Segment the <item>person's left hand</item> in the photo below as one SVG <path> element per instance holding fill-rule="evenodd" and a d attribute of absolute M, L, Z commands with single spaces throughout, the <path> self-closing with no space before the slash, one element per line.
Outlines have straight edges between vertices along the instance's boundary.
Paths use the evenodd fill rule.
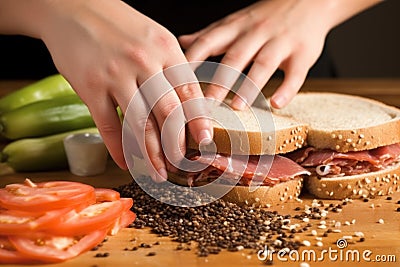
<path fill-rule="evenodd" d="M 331 27 L 331 22 L 326 16 L 324 6 L 317 1 L 277 0 L 261 1 L 228 16 L 193 34 L 180 36 L 179 40 L 182 47 L 186 49 L 185 55 L 189 61 L 202 61 L 211 56 L 215 56 L 226 53 L 220 63 L 228 65 L 241 72 L 248 65 L 253 62 L 247 77 L 254 82 L 256 86 L 244 83 L 237 93 L 232 102 L 232 108 L 243 109 L 246 103 L 250 106 L 259 93 L 259 88 L 263 87 L 278 68 L 282 69 L 285 74 L 284 80 L 271 99 L 271 104 L 278 108 L 285 106 L 294 96 L 300 88 L 306 77 L 309 69 L 315 62 L 321 53 L 326 36 Z M 225 98 L 228 91 L 218 86 L 210 85 L 204 95 L 221 101 Z M 233 85 L 234 81 L 225 81 L 232 78 L 217 70 L 215 79 Z"/>

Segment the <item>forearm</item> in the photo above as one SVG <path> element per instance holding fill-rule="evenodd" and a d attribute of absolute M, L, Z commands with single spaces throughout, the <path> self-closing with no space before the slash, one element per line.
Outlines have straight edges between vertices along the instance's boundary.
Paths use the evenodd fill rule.
<path fill-rule="evenodd" d="M 46 23 L 48 17 L 51 13 L 49 12 L 51 5 L 51 1 L 47 0 L 0 0 L 0 34 L 18 34 L 30 36 L 36 38 L 41 38 L 41 30 Z"/>

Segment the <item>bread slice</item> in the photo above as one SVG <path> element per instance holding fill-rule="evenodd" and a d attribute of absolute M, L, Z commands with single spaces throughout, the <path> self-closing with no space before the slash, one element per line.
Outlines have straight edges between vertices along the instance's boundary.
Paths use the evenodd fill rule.
<path fill-rule="evenodd" d="M 400 163 L 394 164 L 396 165 L 391 166 L 384 170 L 364 174 L 333 178 L 323 178 L 316 176 L 310 176 L 305 179 L 305 186 L 310 193 L 319 198 L 328 199 L 362 198 L 372 198 L 376 196 L 380 196 L 389 195 L 395 192 L 400 192 Z"/>
<path fill-rule="evenodd" d="M 274 113 L 294 119 L 299 121 L 308 123 L 309 127 L 309 132 L 307 138 L 308 145 L 321 149 L 331 149 L 339 152 L 358 151 L 371 149 L 400 142 L 400 110 L 377 101 L 361 97 L 349 95 L 332 93 L 299 93 L 288 106 L 280 110 L 274 109 Z"/>
<path fill-rule="evenodd" d="M 214 128 L 214 136 L 213 140 L 216 148 L 211 145 L 202 147 L 202 150 L 209 151 L 216 151 L 220 153 L 242 155 L 256 155 L 267 154 L 271 155 L 290 152 L 295 150 L 305 145 L 305 141 L 307 134 L 307 124 L 295 120 L 287 117 L 274 114 L 264 109 L 254 107 L 249 110 L 241 111 L 235 111 L 224 105 L 213 107 L 210 116 L 213 120 Z M 188 148 L 199 150 L 198 144 L 189 135 L 188 142 Z"/>
<path fill-rule="evenodd" d="M 205 192 L 213 196 L 217 197 L 221 195 L 221 190 L 228 191 L 222 198 L 226 201 L 235 203 L 239 205 L 244 206 L 266 207 L 280 205 L 286 201 L 298 198 L 301 192 L 303 184 L 303 177 L 296 177 L 297 178 L 271 186 L 261 186 L 252 192 L 248 186 L 239 186 L 237 185 L 233 187 L 228 185 L 216 184 L 208 188 Z M 187 179 L 183 176 L 173 173 L 169 173 L 168 179 L 172 182 L 180 185 L 187 186 Z M 207 184 L 207 182 L 199 182 L 193 186 L 201 186 Z M 232 190 L 228 189 L 232 187 Z"/>

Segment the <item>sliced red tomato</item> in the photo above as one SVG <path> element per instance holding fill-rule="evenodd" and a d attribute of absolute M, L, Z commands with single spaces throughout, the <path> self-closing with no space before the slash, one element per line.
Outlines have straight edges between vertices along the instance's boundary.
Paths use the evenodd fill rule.
<path fill-rule="evenodd" d="M 82 253 L 91 249 L 103 241 L 106 236 L 107 230 L 95 230 L 88 234 L 80 237 L 60 236 L 54 236 L 41 234 L 31 235 L 26 237 L 24 236 L 10 236 L 9 239 L 11 243 L 20 253 L 26 257 L 48 263 L 64 261 L 75 257 Z"/>
<path fill-rule="evenodd" d="M 110 235 L 115 235 L 122 229 L 126 227 L 132 223 L 136 218 L 136 214 L 130 210 L 125 210 L 122 214 L 121 216 L 114 224 L 110 229 L 108 233 Z"/>
<path fill-rule="evenodd" d="M 39 263 L 35 260 L 30 258 L 16 250 L 9 240 L 8 237 L 2 236 L 0 236 L 0 263 L 3 264 L 28 264 Z"/>
<path fill-rule="evenodd" d="M 115 235 L 122 229 L 126 227 L 133 222 L 136 218 L 136 214 L 130 210 L 133 204 L 133 199 L 131 198 L 121 198 L 120 200 L 123 206 L 123 210 L 122 214 L 114 224 L 113 224 L 108 233 L 111 235 Z"/>
<path fill-rule="evenodd" d="M 63 208 L 80 206 L 83 203 L 95 203 L 95 196 L 94 189 L 92 186 L 80 183 L 67 181 L 56 181 L 39 183 L 35 184 L 28 179 L 27 178 L 23 184 L 10 184 L 0 190 L 0 207 L 12 210 L 12 209 L 31 212 L 46 211 Z"/>
<path fill-rule="evenodd" d="M 120 193 L 114 190 L 105 188 L 95 188 L 96 201 L 99 202 L 111 201 L 115 201 L 120 199 Z"/>
<path fill-rule="evenodd" d="M 67 208 L 45 212 L 38 213 L 34 213 L 22 211 L 12 210 L 0 210 L 0 235 L 5 235 L 26 234 L 35 231 L 43 229 L 50 225 L 54 225 L 58 224 L 63 216 L 72 210 L 72 208 Z"/>
<path fill-rule="evenodd" d="M 45 231 L 46 233 L 60 235 L 68 235 L 70 236 L 86 234 L 90 232 L 94 229 L 107 229 L 121 216 L 123 209 L 122 201 L 118 200 L 116 201 L 104 202 L 93 204 L 85 208 L 78 212 L 75 210 L 70 211 L 70 212 L 63 216 L 62 220 L 57 224 L 51 227 L 48 227 Z"/>
<path fill-rule="evenodd" d="M 123 210 L 125 211 L 126 210 L 130 210 L 130 209 L 133 205 L 133 199 L 131 198 L 121 198 L 120 200 L 123 206 Z"/>

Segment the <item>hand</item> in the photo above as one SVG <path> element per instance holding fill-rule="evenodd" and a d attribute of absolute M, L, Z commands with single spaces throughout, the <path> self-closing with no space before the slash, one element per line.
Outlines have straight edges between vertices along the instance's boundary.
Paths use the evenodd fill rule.
<path fill-rule="evenodd" d="M 225 53 L 221 63 L 228 65 L 240 71 L 253 62 L 247 77 L 255 83 L 246 82 L 240 87 L 232 101 L 232 108 L 243 109 L 247 104 L 251 105 L 263 87 L 278 68 L 284 71 L 285 75 L 284 80 L 271 99 L 271 104 L 277 108 L 285 106 L 293 98 L 304 82 L 309 69 L 315 62 L 321 53 L 326 36 L 330 29 L 352 15 L 373 4 L 380 0 L 354 0 L 349 6 L 349 1 L 339 0 L 332 1 L 310 0 L 299 1 L 295 0 L 264 0 L 256 3 L 244 9 L 230 15 L 193 34 L 180 36 L 179 41 L 186 50 L 187 61 L 202 61 L 209 57 Z M 211 84 L 206 91 L 204 95 L 222 101 L 227 94 L 227 90 Z M 231 77 L 222 71 L 217 71 L 214 78 L 220 84 L 229 84 L 233 85 L 236 77 Z"/>
<path fill-rule="evenodd" d="M 144 156 L 153 167 L 151 174 L 154 180 L 161 181 L 167 178 L 165 153 L 171 161 L 178 162 L 184 156 L 185 144 L 184 118 L 190 113 L 193 117 L 205 115 L 201 104 L 190 108 L 180 108 L 182 101 L 204 97 L 198 84 L 183 85 L 168 91 L 171 86 L 178 83 L 173 73 L 165 73 L 160 76 L 159 84 L 140 92 L 137 90 L 147 79 L 171 66 L 187 62 L 176 38 L 163 27 L 120 1 L 112 0 L 82 0 L 80 1 L 53 1 L 47 23 L 43 25 L 39 34 L 48 48 L 58 69 L 66 78 L 87 105 L 112 157 L 121 168 L 126 168 L 122 147 L 121 123 L 116 111 L 117 105 L 125 113 L 133 96 L 138 92 L 141 96 L 135 99 L 135 111 L 124 116 L 129 116 L 137 138 Z M 212 127 L 207 119 L 199 118 L 189 122 L 188 126 L 193 137 L 198 142 L 212 140 Z M 166 135 L 165 144 L 177 144 L 168 146 L 169 151 L 163 151 L 161 141 L 161 129 L 167 133 L 173 132 L 175 127 L 184 127 L 179 135 Z M 178 112 L 177 120 L 172 124 L 163 125 L 170 113 L 177 108 Z M 146 105 L 153 106 L 151 114 L 146 114 Z M 195 75 L 191 70 L 185 69 L 187 75 Z M 157 91 L 158 85 L 162 86 L 163 91 Z"/>

